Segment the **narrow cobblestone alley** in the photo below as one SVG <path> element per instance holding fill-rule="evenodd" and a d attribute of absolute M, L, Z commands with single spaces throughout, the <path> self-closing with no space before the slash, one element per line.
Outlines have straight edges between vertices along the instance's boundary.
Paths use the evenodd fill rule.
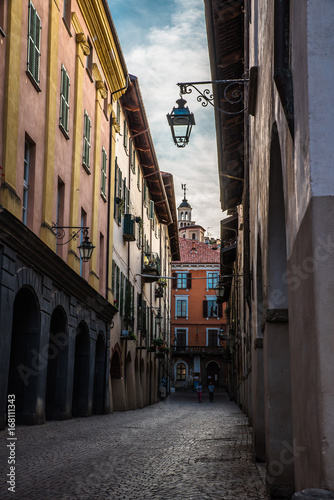
<path fill-rule="evenodd" d="M 229 400 L 227 394 L 216 394 L 214 404 L 208 402 L 208 395 L 204 394 L 202 404 L 197 403 L 196 394 L 172 394 L 167 400 L 140 410 L 95 417 L 49 422 L 41 426 L 16 428 L 16 493 L 7 492 L 6 475 L 9 471 L 7 441 L 7 431 L 1 432 L 1 499 L 8 498 L 36 500 L 122 500 L 158 499 L 165 500 L 231 500 L 269 499 L 264 485 L 251 453 L 251 434 L 246 418 L 235 404 Z"/>

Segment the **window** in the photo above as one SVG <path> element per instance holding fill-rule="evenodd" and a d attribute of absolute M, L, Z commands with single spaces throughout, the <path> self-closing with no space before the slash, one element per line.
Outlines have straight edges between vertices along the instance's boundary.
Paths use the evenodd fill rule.
<path fill-rule="evenodd" d="M 185 381 L 186 379 L 186 365 L 183 363 L 178 363 L 177 367 L 176 380 L 179 381 Z"/>
<path fill-rule="evenodd" d="M 191 289 L 192 283 L 192 275 L 193 274 L 184 272 L 185 273 L 173 273 L 172 286 L 173 289 Z"/>
<path fill-rule="evenodd" d="M 87 112 L 85 110 L 84 119 L 84 126 L 83 147 L 83 164 L 86 168 L 88 171 L 90 168 L 90 147 L 91 149 L 90 137 L 91 121 L 89 116 Z"/>
<path fill-rule="evenodd" d="M 105 98 L 104 99 L 104 113 L 107 120 L 109 120 L 109 115 L 108 108 L 109 104 L 108 99 L 109 95 L 108 88 L 106 82 L 104 82 L 104 84 L 107 94 Z"/>
<path fill-rule="evenodd" d="M 176 329 L 175 341 L 175 345 L 178 347 L 187 345 L 187 330 L 185 329 Z"/>
<path fill-rule="evenodd" d="M 107 155 L 106 151 L 103 146 L 102 149 L 102 157 L 101 176 L 101 194 L 104 199 L 106 199 L 106 195 L 107 177 Z"/>
<path fill-rule="evenodd" d="M 137 187 L 140 192 L 141 190 L 141 174 L 140 165 L 138 165 L 137 168 Z"/>
<path fill-rule="evenodd" d="M 61 69 L 61 81 L 60 104 L 60 118 L 59 125 L 60 129 L 64 132 L 65 135 L 68 139 L 69 127 L 69 99 L 70 79 L 64 66 L 62 64 Z"/>
<path fill-rule="evenodd" d="M 24 165 L 23 188 L 23 196 L 22 209 L 23 213 L 22 214 L 22 218 L 23 224 L 27 225 L 28 211 L 29 186 L 29 176 L 31 157 L 31 146 L 27 140 L 25 142 L 24 161 Z"/>
<path fill-rule="evenodd" d="M 123 144 L 126 151 L 127 153 L 128 149 L 128 126 L 126 120 L 124 120 L 124 127 Z"/>
<path fill-rule="evenodd" d="M 71 0 L 64 0 L 63 7 L 63 19 L 68 30 L 70 30 L 71 16 Z"/>
<path fill-rule="evenodd" d="M 222 304 L 217 304 L 217 301 L 215 297 L 208 297 L 207 300 L 203 300 L 203 317 L 210 318 L 218 318 L 222 317 Z"/>
<path fill-rule="evenodd" d="M 129 145 L 129 155 L 130 165 L 131 169 L 134 174 L 136 173 L 135 161 L 136 157 L 136 152 L 134 146 L 133 140 L 131 139 L 130 138 Z"/>
<path fill-rule="evenodd" d="M 147 185 L 145 180 L 144 178 L 143 185 L 143 198 L 144 206 L 147 207 L 148 205 L 148 190 Z"/>
<path fill-rule="evenodd" d="M 176 317 L 178 318 L 182 317 L 183 318 L 187 318 L 188 314 L 188 298 L 182 297 L 176 297 Z"/>
<path fill-rule="evenodd" d="M 87 42 L 89 47 L 89 53 L 86 57 L 86 69 L 91 80 L 93 80 L 92 74 L 93 66 L 93 49 L 92 44 L 89 38 L 87 38 Z"/>
<path fill-rule="evenodd" d="M 207 346 L 217 346 L 218 344 L 218 330 L 216 329 L 208 329 L 207 332 Z"/>
<path fill-rule="evenodd" d="M 126 178 L 124 178 L 123 183 L 123 194 L 124 210 L 124 214 L 126 214 L 130 213 L 130 192 L 126 185 Z"/>
<path fill-rule="evenodd" d="M 39 79 L 40 59 L 40 44 L 41 20 L 37 13 L 37 12 L 30 0 L 29 5 L 28 30 L 28 40 L 27 71 L 28 75 L 32 78 L 34 82 L 38 85 L 40 81 Z"/>
<path fill-rule="evenodd" d="M 124 201 L 122 197 L 122 190 L 123 186 L 122 173 L 118 165 L 117 160 L 117 156 L 115 159 L 115 193 L 114 200 L 115 198 L 114 213 L 114 217 L 118 225 L 122 224 L 121 223 L 121 217 L 124 210 Z"/>
<path fill-rule="evenodd" d="M 213 289 L 217 287 L 218 285 L 219 273 L 217 272 L 207 272 L 207 289 Z"/>
<path fill-rule="evenodd" d="M 154 220 L 154 201 L 150 200 L 149 203 L 149 211 L 148 215 L 150 220 Z"/>

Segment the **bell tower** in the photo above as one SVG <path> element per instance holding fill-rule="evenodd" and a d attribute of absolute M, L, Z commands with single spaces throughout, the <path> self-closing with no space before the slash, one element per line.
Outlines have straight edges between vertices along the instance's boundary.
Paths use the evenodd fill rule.
<path fill-rule="evenodd" d="M 178 229 L 183 228 L 189 226 L 195 225 L 195 223 L 192 219 L 192 208 L 187 199 L 186 198 L 186 190 L 187 192 L 186 184 L 181 184 L 181 186 L 184 191 L 184 197 L 182 201 L 177 210 L 178 210 Z"/>

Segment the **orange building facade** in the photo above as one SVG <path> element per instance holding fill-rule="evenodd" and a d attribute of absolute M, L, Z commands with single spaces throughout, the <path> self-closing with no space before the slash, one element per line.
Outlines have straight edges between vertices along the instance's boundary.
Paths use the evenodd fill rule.
<path fill-rule="evenodd" d="M 216 389 L 225 385 L 225 365 L 223 359 L 224 342 L 220 338 L 226 325 L 226 320 L 224 316 L 224 305 L 217 303 L 215 288 L 218 284 L 220 255 L 218 249 L 212 249 L 210 245 L 194 239 L 180 238 L 180 248 L 181 260 L 172 263 L 172 312 L 171 316 L 172 384 L 176 389 L 187 389 L 196 388 L 200 380 L 204 388 L 212 381 Z"/>

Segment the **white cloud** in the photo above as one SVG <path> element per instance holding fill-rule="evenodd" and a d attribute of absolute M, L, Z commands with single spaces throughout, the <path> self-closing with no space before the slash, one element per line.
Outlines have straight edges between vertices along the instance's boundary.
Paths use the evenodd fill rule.
<path fill-rule="evenodd" d="M 217 161 L 216 156 L 216 142 L 213 112 L 210 106 L 203 108 L 197 101 L 197 95 L 195 91 L 190 95 L 185 97 L 191 110 L 195 114 L 196 125 L 193 129 L 189 144 L 183 149 L 177 148 L 173 143 L 167 121 L 166 116 L 172 109 L 179 94 L 178 82 L 211 80 L 209 64 L 203 0 L 180 0 L 174 2 L 174 10 L 167 23 L 159 25 L 159 18 L 145 31 L 141 30 L 141 38 L 135 35 L 136 44 L 129 41 L 122 47 L 129 72 L 138 77 L 141 91 L 161 171 L 167 171 L 173 174 L 178 205 L 182 198 L 181 183 L 187 183 L 188 199 L 193 208 L 193 218 L 199 224 L 206 228 L 210 227 L 209 232 L 215 236 L 219 236 L 219 222 L 222 217 L 219 198 Z M 139 18 L 132 19 L 134 32 L 141 23 Z M 128 27 L 132 10 L 129 9 L 129 18 L 125 19 Z"/>

